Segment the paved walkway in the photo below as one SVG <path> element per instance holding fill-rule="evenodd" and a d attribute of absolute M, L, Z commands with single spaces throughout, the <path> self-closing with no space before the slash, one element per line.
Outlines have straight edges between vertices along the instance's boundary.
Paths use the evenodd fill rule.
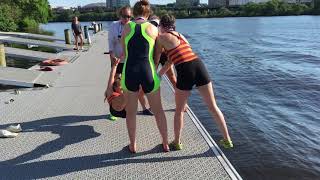
<path fill-rule="evenodd" d="M 103 95 L 110 68 L 109 58 L 103 54 L 107 48 L 107 34 L 103 32 L 96 35 L 93 46 L 88 52 L 84 52 L 75 62 L 56 69 L 60 75 L 52 87 L 45 89 L 23 90 L 20 95 L 15 95 L 11 92 L 0 92 L 0 130 L 14 123 L 21 123 L 24 131 L 17 137 L 13 139 L 0 139 L 0 179 L 46 179 L 50 178 L 59 179 L 232 179 L 237 179 L 235 172 L 215 147 L 213 142 L 207 137 L 205 132 L 199 130 L 203 126 L 193 123 L 197 121 L 186 115 L 183 139 L 186 148 L 181 151 L 162 153 L 159 145 L 161 141 L 153 116 L 137 115 L 137 131 L 139 152 L 135 155 L 131 155 L 125 148 L 129 143 L 126 127 L 125 119 L 119 119 L 115 122 L 106 120 L 108 109 L 103 102 Z M 163 81 L 161 90 L 163 103 L 168 121 L 170 139 L 173 139 L 174 96 L 167 83 Z M 5 105 L 10 98 L 15 101 Z M 187 112 L 192 117 L 192 111 Z"/>

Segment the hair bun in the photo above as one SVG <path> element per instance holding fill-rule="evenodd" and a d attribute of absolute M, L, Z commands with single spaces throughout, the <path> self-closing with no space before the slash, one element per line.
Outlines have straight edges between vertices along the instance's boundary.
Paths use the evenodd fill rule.
<path fill-rule="evenodd" d="M 140 0 L 141 4 L 145 6 L 149 5 L 149 1 L 147 0 Z"/>

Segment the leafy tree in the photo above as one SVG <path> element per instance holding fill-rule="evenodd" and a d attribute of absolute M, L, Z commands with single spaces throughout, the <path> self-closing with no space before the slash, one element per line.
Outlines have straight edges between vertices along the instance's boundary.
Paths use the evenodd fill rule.
<path fill-rule="evenodd" d="M 10 6 L 8 5 L 1 5 L 0 8 L 0 31 L 16 31 L 18 27 L 15 23 L 15 18 L 14 20 L 13 14 L 10 13 L 12 10 Z"/>

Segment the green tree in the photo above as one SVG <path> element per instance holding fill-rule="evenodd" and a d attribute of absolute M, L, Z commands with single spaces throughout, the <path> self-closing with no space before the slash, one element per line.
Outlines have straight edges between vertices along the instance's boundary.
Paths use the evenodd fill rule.
<path fill-rule="evenodd" d="M 12 13 L 12 8 L 8 5 L 1 5 L 0 8 L 0 31 L 16 31 L 18 27 L 16 23 L 15 24 L 15 19 Z"/>

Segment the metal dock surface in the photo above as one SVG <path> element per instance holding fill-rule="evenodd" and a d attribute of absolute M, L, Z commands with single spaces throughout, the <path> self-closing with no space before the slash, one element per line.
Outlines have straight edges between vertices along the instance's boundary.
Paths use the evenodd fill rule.
<path fill-rule="evenodd" d="M 71 50 L 73 49 L 72 45 L 67 45 L 63 43 L 50 42 L 46 41 L 36 40 L 30 39 L 26 39 L 17 37 L 5 36 L 0 36 L 0 42 L 4 43 L 13 44 L 33 45 L 37 45 L 42 47 L 46 47 L 59 49 L 66 50 Z"/>
<path fill-rule="evenodd" d="M 19 95 L 15 95 L 10 91 L 0 92 L 0 130 L 12 124 L 21 123 L 23 131 L 18 137 L 11 139 L 0 139 L 0 179 L 94 179 L 214 179 L 225 180 L 241 178 L 215 144 L 189 109 L 185 118 L 185 125 L 182 137 L 185 149 L 178 151 L 172 151 L 168 153 L 162 153 L 160 145 L 161 139 L 153 116 L 137 115 L 137 137 L 138 153 L 134 155 L 130 154 L 125 147 L 129 144 L 125 120 L 120 118 L 116 121 L 111 121 L 106 119 L 109 109 L 107 105 L 102 102 L 110 69 L 110 61 L 108 55 L 102 54 L 106 49 L 107 33 L 103 32 L 95 35 L 95 42 L 88 52 L 83 52 L 79 58 L 71 64 L 58 69 L 61 75 L 49 89 L 24 89 Z M 162 99 L 168 123 L 169 139 L 173 140 L 173 119 L 175 106 L 173 93 L 167 81 L 163 80 L 161 86 Z M 3 103 L 10 99 L 15 99 L 10 104 Z"/>
<path fill-rule="evenodd" d="M 4 32 L 0 31 L 0 36 L 10 36 L 23 38 L 32 39 L 44 40 L 55 41 L 64 41 L 64 39 L 59 38 L 52 36 L 43 35 L 37 34 L 28 33 L 16 32 Z"/>

